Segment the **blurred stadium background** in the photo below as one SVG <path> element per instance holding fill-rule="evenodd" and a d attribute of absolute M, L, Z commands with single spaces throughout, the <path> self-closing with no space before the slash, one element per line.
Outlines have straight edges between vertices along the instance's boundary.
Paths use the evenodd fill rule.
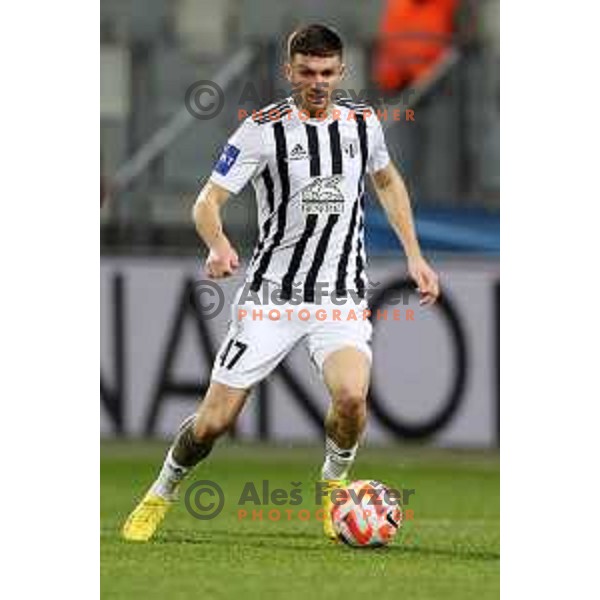
<path fill-rule="evenodd" d="M 446 303 L 432 311 L 420 311 L 412 298 L 416 321 L 376 323 L 370 443 L 386 443 L 410 439 L 441 446 L 493 448 L 498 445 L 499 207 L 499 1 L 413 0 L 342 2 L 327 0 L 101 0 L 101 268 L 102 314 L 101 417 L 103 437 L 168 437 L 205 387 L 212 357 L 224 331 L 228 311 L 207 322 L 194 307 L 193 282 L 201 277 L 198 241 L 190 220 L 190 209 L 223 144 L 238 124 L 237 109 L 263 107 L 286 84 L 280 76 L 285 37 L 299 24 L 316 21 L 336 26 L 345 40 L 349 75 L 344 87 L 387 98 L 389 108 L 413 108 L 415 122 L 389 120 L 384 124 L 390 153 L 404 174 L 412 194 L 422 246 L 441 271 Z M 231 436 L 244 440 L 321 442 L 321 419 L 327 399 L 301 348 L 257 392 Z M 371 278 L 382 308 L 392 308 L 389 294 L 405 277 L 404 258 L 372 194 L 368 200 L 366 229 Z M 246 260 L 257 234 L 254 201 L 249 188 L 225 207 L 226 228 Z M 227 101 L 219 116 L 209 120 L 192 119 L 184 105 L 186 90 L 201 78 L 222 81 Z M 397 73 L 380 74 L 382 57 L 398 54 Z M 250 81 L 261 98 L 240 104 L 240 95 Z M 222 285 L 228 296 L 239 280 Z M 392 96 L 398 91 L 408 92 L 399 104 Z"/>

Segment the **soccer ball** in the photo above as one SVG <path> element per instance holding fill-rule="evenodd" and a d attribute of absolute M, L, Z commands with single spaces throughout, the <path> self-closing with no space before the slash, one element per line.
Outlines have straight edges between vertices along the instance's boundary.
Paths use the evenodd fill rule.
<path fill-rule="evenodd" d="M 397 500 L 386 495 L 387 487 L 378 481 L 359 480 L 351 483 L 338 491 L 336 495 L 332 497 L 332 517 L 334 528 L 339 539 L 350 546 L 361 547 L 375 547 L 389 544 L 402 524 L 402 512 Z"/>

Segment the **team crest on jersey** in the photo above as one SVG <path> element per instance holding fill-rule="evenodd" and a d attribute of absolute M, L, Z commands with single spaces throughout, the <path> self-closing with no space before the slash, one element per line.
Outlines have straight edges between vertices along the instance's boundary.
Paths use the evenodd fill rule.
<path fill-rule="evenodd" d="M 302 210 L 304 214 L 338 214 L 343 212 L 344 208 L 344 195 L 342 189 L 343 178 L 341 174 L 332 176 L 326 176 L 314 177 L 310 184 L 303 189 L 302 194 Z"/>
<path fill-rule="evenodd" d="M 308 159 L 309 155 L 306 149 L 298 142 L 292 149 L 289 153 L 288 160 L 292 161 L 293 160 L 297 160 Z"/>
<path fill-rule="evenodd" d="M 352 159 L 358 154 L 358 140 L 353 138 L 343 138 L 341 144 L 342 149 L 345 155 Z"/>

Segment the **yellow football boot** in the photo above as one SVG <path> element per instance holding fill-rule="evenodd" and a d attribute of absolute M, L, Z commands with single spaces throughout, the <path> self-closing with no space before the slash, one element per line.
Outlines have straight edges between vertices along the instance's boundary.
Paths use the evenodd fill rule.
<path fill-rule="evenodd" d="M 124 524 L 122 530 L 122 534 L 123 538 L 129 541 L 137 541 L 144 542 L 149 540 L 154 534 L 174 502 L 148 492 L 141 501 L 131 513 Z"/>
<path fill-rule="evenodd" d="M 324 533 L 327 538 L 333 541 L 337 541 L 338 537 L 335 531 L 331 513 L 333 507 L 333 503 L 331 499 L 331 494 L 332 490 L 342 488 L 348 484 L 348 480 L 322 480 L 326 485 L 327 494 L 323 495 L 323 502 L 322 506 L 324 511 L 323 528 Z"/>

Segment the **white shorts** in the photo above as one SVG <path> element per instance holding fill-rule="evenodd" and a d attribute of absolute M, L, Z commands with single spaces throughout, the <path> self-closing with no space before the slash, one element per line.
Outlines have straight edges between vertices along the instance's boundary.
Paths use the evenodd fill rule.
<path fill-rule="evenodd" d="M 310 357 L 321 375 L 324 361 L 329 354 L 344 347 L 353 347 L 364 353 L 371 362 L 372 355 L 370 345 L 373 328 L 368 317 L 367 301 L 363 301 L 359 304 L 349 301 L 343 305 L 336 305 L 330 299 L 324 300 L 319 304 L 306 303 L 281 305 L 272 303 L 259 305 L 249 301 L 242 304 L 238 303 L 242 288 L 235 294 L 229 330 L 217 354 L 211 377 L 215 381 L 236 388 L 249 388 L 269 375 L 301 339 L 306 340 Z"/>

